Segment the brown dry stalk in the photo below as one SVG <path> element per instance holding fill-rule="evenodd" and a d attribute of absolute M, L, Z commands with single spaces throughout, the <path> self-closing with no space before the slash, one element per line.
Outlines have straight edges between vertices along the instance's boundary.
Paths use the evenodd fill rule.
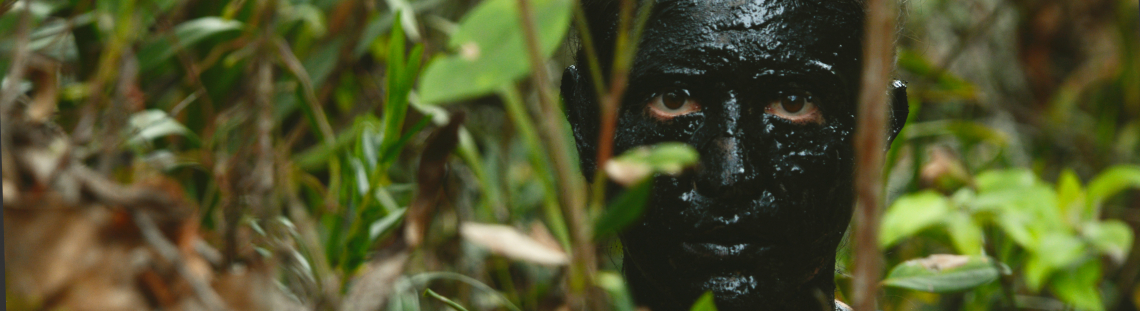
<path fill-rule="evenodd" d="M 855 223 L 855 254 L 853 306 L 855 310 L 876 310 L 875 301 L 882 266 L 877 239 L 880 223 L 880 212 L 882 203 L 882 171 L 885 153 L 885 141 L 887 134 L 887 88 L 892 67 L 896 8 L 893 0 L 867 0 L 865 11 L 867 15 L 865 27 L 864 50 L 864 68 L 860 93 L 855 134 L 855 185 L 856 202 L 854 219 Z"/>
<path fill-rule="evenodd" d="M 585 211 L 585 186 L 580 177 L 576 176 L 569 158 L 569 150 L 560 125 L 559 108 L 550 91 L 550 84 L 547 71 L 540 52 L 532 10 L 528 0 L 518 0 L 521 26 L 523 30 L 530 64 L 532 68 L 532 76 L 538 89 L 540 102 L 544 121 L 541 132 L 546 138 L 548 151 L 554 165 L 554 169 L 557 177 L 563 211 L 570 227 L 572 258 L 573 258 L 570 276 L 572 305 L 579 301 L 590 301 L 587 296 L 591 293 L 583 285 L 591 283 L 596 270 L 596 255 L 591 238 L 591 226 Z"/>

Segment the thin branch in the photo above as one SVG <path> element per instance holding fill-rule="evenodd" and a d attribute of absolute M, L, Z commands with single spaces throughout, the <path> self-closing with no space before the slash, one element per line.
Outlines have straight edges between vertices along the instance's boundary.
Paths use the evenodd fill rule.
<path fill-rule="evenodd" d="M 544 122 L 543 127 L 550 158 L 552 159 L 560 190 L 563 211 L 569 223 L 571 238 L 573 262 L 570 276 L 571 284 L 572 304 L 576 300 L 589 301 L 588 296 L 590 291 L 586 290 L 586 284 L 591 284 L 596 270 L 596 254 L 590 237 L 592 233 L 588 218 L 585 213 L 584 184 L 573 172 L 573 165 L 568 157 L 569 149 L 559 121 L 563 119 L 557 103 L 550 91 L 550 85 L 546 68 L 540 51 L 532 9 L 528 0 L 518 0 L 521 26 L 523 30 L 533 77 L 538 89 Z"/>
<path fill-rule="evenodd" d="M 132 216 L 148 244 L 152 246 L 160 256 L 169 261 L 174 265 L 177 271 L 190 285 L 194 293 L 209 310 L 228 310 L 221 298 L 203 279 L 192 273 L 186 265 L 184 259 L 176 246 L 166 239 L 154 222 L 147 214 L 138 209 L 132 209 Z"/>
<path fill-rule="evenodd" d="M 856 248 L 854 273 L 854 310 L 877 310 L 875 299 L 878 289 L 878 280 L 882 267 L 877 239 L 880 223 L 880 213 L 882 202 L 882 175 L 887 133 L 887 88 L 892 67 L 895 22 L 897 15 L 894 0 L 868 0 L 866 6 L 866 17 L 863 59 L 864 63 L 855 134 L 855 192 L 856 196 L 855 217 L 855 244 Z"/>

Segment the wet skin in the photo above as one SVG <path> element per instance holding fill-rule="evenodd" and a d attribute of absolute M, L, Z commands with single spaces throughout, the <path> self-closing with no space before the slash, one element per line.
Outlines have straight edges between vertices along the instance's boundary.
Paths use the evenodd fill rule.
<path fill-rule="evenodd" d="M 619 111 L 614 143 L 615 154 L 638 146 L 670 141 L 687 142 L 701 154 L 699 167 L 679 176 L 656 176 L 647 214 L 622 234 L 625 273 L 639 304 L 658 310 L 687 310 L 697 295 L 713 290 L 719 310 L 833 310 L 835 252 L 851 217 L 854 113 L 861 66 L 862 9 L 856 2 L 795 0 L 771 1 L 659 0 L 641 40 L 625 97 Z M 592 176 L 598 121 L 596 100 L 580 57 L 579 65 L 568 68 L 563 77 L 563 94 L 586 176 Z M 905 116 L 905 104 L 892 132 L 897 133 Z M 608 33 L 602 31 L 600 49 L 605 50 Z"/>

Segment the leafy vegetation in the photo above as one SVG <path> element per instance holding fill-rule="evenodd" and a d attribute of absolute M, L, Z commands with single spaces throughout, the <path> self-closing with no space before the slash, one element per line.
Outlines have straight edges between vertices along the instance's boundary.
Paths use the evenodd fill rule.
<path fill-rule="evenodd" d="M 0 99 L 8 308 L 15 310 L 54 308 L 158 308 L 463 310 L 636 309 L 623 277 L 617 233 L 642 213 L 652 174 L 675 174 L 697 161 L 695 151 L 681 144 L 663 144 L 622 154 L 577 155 L 557 99 L 554 78 L 581 42 L 579 2 L 567 0 L 405 1 L 260 0 L 204 1 L 143 0 L 121 1 L 39 0 L 0 3 L 0 71 L 5 73 Z M 969 309 L 1130 310 L 1140 307 L 1140 255 L 1133 251 L 1140 216 L 1140 26 L 1136 1 L 907 0 L 898 52 L 898 76 L 909 82 L 911 118 L 887 155 L 888 207 L 878 241 L 887 265 L 879 304 L 883 310 Z M 602 183 L 587 184 L 576 167 L 578 156 L 612 158 L 597 174 L 627 187 L 606 203 Z M 849 249 L 840 254 L 837 298 L 851 297 Z M 614 78 L 629 68 L 636 35 L 617 44 Z M 139 249 L 159 253 L 130 268 L 120 256 Z M 647 14 L 622 9 L 625 29 L 639 29 Z M 596 85 L 602 103 L 621 97 L 622 90 Z M 100 254 L 96 263 L 78 262 L 60 254 Z M 704 295 L 692 310 L 716 310 L 712 295 Z M 47 270 L 60 276 L 49 283 L 39 277 Z"/>

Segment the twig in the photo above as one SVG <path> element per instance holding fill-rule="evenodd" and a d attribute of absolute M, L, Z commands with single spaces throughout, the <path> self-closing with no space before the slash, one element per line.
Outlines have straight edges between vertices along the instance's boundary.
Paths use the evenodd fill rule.
<path fill-rule="evenodd" d="M 869 0 L 865 7 L 866 17 L 863 60 L 864 66 L 857 115 L 855 138 L 855 192 L 856 196 L 855 217 L 855 244 L 856 248 L 854 273 L 854 310 L 875 310 L 878 281 L 882 266 L 877 239 L 880 223 L 879 215 L 882 203 L 882 171 L 885 152 L 887 105 L 887 88 L 893 60 L 894 26 L 897 13 L 894 0 Z"/>
<path fill-rule="evenodd" d="M 221 298 L 205 281 L 190 271 L 176 246 L 166 240 L 159 229 L 151 218 L 145 213 L 138 209 L 132 209 L 131 213 L 144 238 L 157 252 L 161 256 L 172 263 L 178 272 L 190 285 L 195 294 L 208 309 L 213 310 L 228 310 Z"/>
<path fill-rule="evenodd" d="M 604 205 L 606 185 L 603 167 L 606 161 L 613 156 L 613 140 L 616 129 L 617 113 L 626 88 L 628 84 L 628 74 L 633 64 L 639 39 L 652 10 L 653 1 L 645 1 L 639 12 L 636 23 L 631 34 L 629 30 L 634 4 L 633 0 L 623 0 L 620 16 L 619 27 L 615 42 L 614 60 L 611 66 L 610 90 L 604 94 L 599 94 L 601 129 L 599 136 L 596 166 L 591 207 L 593 213 L 598 214 Z"/>
<path fill-rule="evenodd" d="M 591 283 L 596 271 L 596 257 L 593 244 L 590 238 L 592 229 L 585 213 L 585 203 L 584 199 L 585 190 L 583 181 L 573 173 L 573 166 L 568 157 L 569 149 L 559 121 L 565 119 L 560 116 L 560 110 L 551 92 L 546 67 L 543 61 L 535 31 L 535 24 L 529 0 L 518 0 L 522 27 L 525 37 L 529 60 L 532 68 L 532 75 L 538 89 L 542 112 L 544 116 L 543 133 L 547 142 L 547 149 L 552 160 L 560 189 L 563 212 L 569 222 L 571 236 L 573 263 L 571 277 L 571 290 L 576 297 L 588 299 L 588 292 L 583 285 Z"/>
<path fill-rule="evenodd" d="M 79 163 L 73 163 L 68 169 L 70 174 L 77 180 L 85 191 L 93 196 L 97 201 L 110 205 L 120 205 L 129 209 L 134 220 L 147 243 L 153 247 L 158 254 L 171 263 L 192 288 L 194 292 L 207 308 L 211 310 L 228 310 L 218 294 L 202 279 L 190 272 L 178 248 L 165 238 L 150 216 L 144 211 L 146 207 L 153 207 L 172 206 L 178 204 L 174 199 L 168 196 L 163 192 L 150 189 L 123 186 L 108 180 L 98 173 Z"/>

